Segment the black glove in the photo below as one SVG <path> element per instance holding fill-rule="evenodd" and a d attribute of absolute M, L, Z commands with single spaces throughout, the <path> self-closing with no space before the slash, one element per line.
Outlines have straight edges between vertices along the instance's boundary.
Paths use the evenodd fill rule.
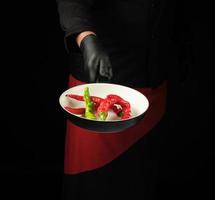
<path fill-rule="evenodd" d="M 112 68 L 109 57 L 105 51 L 104 50 L 100 42 L 96 36 L 92 34 L 87 36 L 81 41 L 80 48 L 83 54 L 84 62 L 84 69 L 88 75 L 89 79 L 89 82 L 109 82 L 112 77 Z"/>

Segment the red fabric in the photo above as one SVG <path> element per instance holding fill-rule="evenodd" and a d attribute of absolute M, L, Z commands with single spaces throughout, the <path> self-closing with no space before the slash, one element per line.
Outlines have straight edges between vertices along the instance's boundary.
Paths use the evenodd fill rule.
<path fill-rule="evenodd" d="M 144 120 L 132 127 L 124 131 L 117 133 L 110 133 L 104 134 L 98 133 L 83 129 L 73 124 L 69 120 L 67 123 L 67 128 L 65 148 L 64 174 L 76 174 L 87 171 L 95 169 L 101 167 L 110 162 L 116 158 L 146 134 L 159 122 L 163 115 L 165 111 L 166 95 L 166 87 L 167 83 L 165 82 L 156 89 L 144 88 L 135 88 L 144 94 L 148 98 L 149 102 L 149 108 L 146 113 Z M 79 81 L 70 76 L 69 83 L 70 87 L 82 84 L 84 83 Z"/>

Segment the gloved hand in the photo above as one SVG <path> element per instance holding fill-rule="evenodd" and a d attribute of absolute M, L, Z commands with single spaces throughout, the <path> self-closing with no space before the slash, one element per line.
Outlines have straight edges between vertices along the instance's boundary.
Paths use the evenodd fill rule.
<path fill-rule="evenodd" d="M 83 54 L 84 64 L 84 68 L 89 78 L 89 82 L 102 82 L 102 80 L 107 80 L 104 82 L 109 82 L 112 77 L 112 68 L 109 57 L 103 48 L 99 40 L 96 35 L 91 34 L 87 36 L 81 41 L 80 48 Z"/>

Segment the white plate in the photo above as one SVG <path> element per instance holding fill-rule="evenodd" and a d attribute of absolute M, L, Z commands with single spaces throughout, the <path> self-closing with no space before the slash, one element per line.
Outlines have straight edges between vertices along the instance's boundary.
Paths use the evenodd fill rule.
<path fill-rule="evenodd" d="M 67 115 L 71 121 L 80 126 L 91 130 L 109 132 L 102 129 L 106 126 L 103 124 L 109 124 L 111 122 L 112 127 L 114 123 L 121 122 L 121 125 L 127 128 L 135 124 L 142 118 L 144 114 L 147 110 L 149 106 L 149 102 L 145 95 L 136 90 L 132 88 L 121 85 L 108 83 L 91 83 L 87 84 L 83 84 L 68 89 L 62 93 L 59 99 L 60 105 Z M 130 103 L 131 107 L 131 118 L 123 120 L 116 116 L 116 114 L 110 111 L 109 111 L 107 119 L 105 121 L 95 120 L 89 120 L 82 116 L 71 113 L 65 109 L 66 106 L 77 107 L 84 107 L 84 102 L 75 100 L 70 98 L 66 97 L 67 94 L 75 94 L 83 96 L 85 87 L 88 87 L 91 96 L 97 96 L 103 98 L 110 94 L 114 94 L 119 96 Z M 88 126 L 93 122 L 102 128 L 93 128 Z M 87 123 L 88 127 L 87 128 L 85 123 L 87 121 L 91 121 Z M 130 125 L 128 126 L 126 123 L 127 120 Z M 91 126 L 95 127 L 95 124 Z M 111 129 L 114 131 L 114 127 Z M 117 124 L 118 129 L 120 129 Z"/>

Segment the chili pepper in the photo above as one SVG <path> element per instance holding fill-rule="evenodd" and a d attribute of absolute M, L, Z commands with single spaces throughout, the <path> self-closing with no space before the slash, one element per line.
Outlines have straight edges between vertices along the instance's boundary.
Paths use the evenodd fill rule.
<path fill-rule="evenodd" d="M 86 87 L 84 89 L 84 99 L 86 107 L 85 112 L 85 117 L 88 119 L 96 119 L 96 117 L 94 113 L 94 105 L 93 101 L 92 101 L 90 96 L 89 89 L 90 88 Z"/>
<path fill-rule="evenodd" d="M 73 94 L 66 94 L 66 97 L 72 98 L 80 101 L 84 101 L 84 96 Z M 95 96 L 91 96 L 91 100 L 95 103 L 98 104 L 102 101 L 100 100 L 104 100 L 102 98 Z"/>
<path fill-rule="evenodd" d="M 104 99 L 96 96 L 91 96 L 91 99 L 94 103 L 94 110 L 97 110 L 98 107 L 100 103 L 100 102 Z M 66 97 L 72 98 L 80 101 L 84 101 L 84 97 L 80 95 L 72 94 L 66 94 Z"/>
<path fill-rule="evenodd" d="M 122 111 L 122 119 L 127 119 L 131 117 L 131 113 L 130 109 L 124 108 L 123 106 Z"/>
<path fill-rule="evenodd" d="M 94 96 L 91 96 L 91 98 L 94 103 L 94 110 L 96 111 L 100 104 L 103 99 L 103 98 L 98 97 Z"/>
<path fill-rule="evenodd" d="M 110 94 L 104 99 L 96 96 L 90 96 L 91 101 L 95 104 L 90 106 L 92 106 L 94 111 L 97 110 L 99 117 L 101 120 L 105 120 L 107 118 L 108 114 L 108 110 L 110 109 L 114 110 L 112 111 L 117 114 L 117 116 L 121 117 L 122 119 L 126 119 L 130 117 L 131 116 L 130 103 L 126 101 L 118 95 Z M 84 96 L 73 94 L 66 94 L 67 97 L 73 98 L 80 101 L 84 101 Z M 75 111 L 73 112 L 79 112 L 77 111 L 73 110 Z M 101 103 L 102 101 L 102 105 Z M 74 109 L 73 107 L 72 109 Z M 85 111 L 86 113 L 86 110 Z"/>
<path fill-rule="evenodd" d="M 131 117 L 131 107 L 129 102 L 125 100 L 121 97 L 117 95 L 109 94 L 111 95 L 107 95 L 107 98 L 111 98 L 116 100 L 117 104 L 121 105 L 122 109 L 122 119 L 129 119 L 127 118 Z"/>
<path fill-rule="evenodd" d="M 113 113 L 114 112 L 118 117 L 122 117 L 123 112 L 122 114 L 122 108 L 115 104 L 112 106 Z"/>
<path fill-rule="evenodd" d="M 66 94 L 66 97 L 72 98 L 80 101 L 84 101 L 84 97 L 80 95 L 72 94 Z"/>
<path fill-rule="evenodd" d="M 97 110 L 99 118 L 100 119 L 104 121 L 104 119 L 105 121 L 108 115 L 108 111 L 110 107 L 111 109 L 115 103 L 116 105 L 116 99 L 114 98 L 109 97 L 111 98 L 106 98 L 102 100 Z"/>
<path fill-rule="evenodd" d="M 109 104 L 111 102 L 107 101 L 107 99 L 105 99 L 101 101 L 97 109 L 98 115 L 100 120 L 104 120 L 102 121 L 106 120 L 108 114 Z"/>
<path fill-rule="evenodd" d="M 95 103 L 100 104 L 100 102 L 104 99 L 99 97 L 93 96 L 91 96 L 92 101 Z"/>
<path fill-rule="evenodd" d="M 80 101 L 84 101 L 84 96 L 73 94 L 66 94 L 66 97 L 69 97 Z M 95 96 L 91 96 L 91 100 L 95 103 L 100 103 L 102 99 L 102 98 Z"/>
<path fill-rule="evenodd" d="M 85 113 L 85 108 L 83 108 L 79 107 L 81 108 L 77 107 L 78 108 L 74 107 L 65 106 L 64 108 L 68 111 L 74 114 L 76 114 L 80 115 Z"/>
<path fill-rule="evenodd" d="M 119 104 L 120 102 L 120 105 L 122 105 L 128 108 L 130 108 L 130 103 L 122 98 L 123 97 L 121 97 L 117 95 L 111 94 L 106 96 L 109 98 L 113 98 L 116 99 Z"/>

